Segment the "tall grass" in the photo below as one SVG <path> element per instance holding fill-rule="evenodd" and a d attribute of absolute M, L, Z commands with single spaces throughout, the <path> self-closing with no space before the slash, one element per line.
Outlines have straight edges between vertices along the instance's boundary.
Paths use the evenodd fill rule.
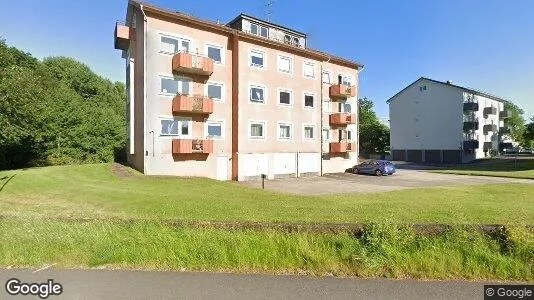
<path fill-rule="evenodd" d="M 69 222 L 55 220 L 9 219 L 0 220 L 0 266 L 33 267 L 56 263 L 58 267 L 127 268 L 158 270 L 194 270 L 280 273 L 374 277 L 445 279 L 490 279 L 534 281 L 534 233 L 516 227 L 505 233 L 509 246 L 505 247 L 499 238 L 473 231 L 453 229 L 441 235 L 429 236 L 415 234 L 413 230 L 388 223 L 372 223 L 357 235 L 348 233 L 340 234 L 290 233 L 268 230 L 225 230 L 209 228 L 194 228 L 174 227 L 151 221 L 129 222 L 107 221 Z"/>

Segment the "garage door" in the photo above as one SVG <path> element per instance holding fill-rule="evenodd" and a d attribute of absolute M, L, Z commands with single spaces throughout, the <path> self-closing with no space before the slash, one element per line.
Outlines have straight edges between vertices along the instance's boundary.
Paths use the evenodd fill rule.
<path fill-rule="evenodd" d="M 275 153 L 277 154 L 273 154 L 273 172 L 275 175 L 282 174 L 295 174 L 296 172 L 296 161 L 295 154 L 293 153 Z"/>
<path fill-rule="evenodd" d="M 258 176 L 262 174 L 268 174 L 269 169 L 268 158 L 267 154 L 242 154 L 243 170 L 243 175 L 248 177 L 249 176 Z"/>
<path fill-rule="evenodd" d="M 318 153 L 299 153 L 298 156 L 298 165 L 299 173 L 318 173 L 320 169 L 320 154 Z"/>

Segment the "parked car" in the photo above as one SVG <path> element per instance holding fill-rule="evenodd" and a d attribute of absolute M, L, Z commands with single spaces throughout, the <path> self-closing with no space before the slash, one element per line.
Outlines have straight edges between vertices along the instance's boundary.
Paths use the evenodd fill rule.
<path fill-rule="evenodd" d="M 351 173 L 358 174 L 373 174 L 377 176 L 387 175 L 391 175 L 395 173 L 395 168 L 394 164 L 389 161 L 385 160 L 372 160 L 370 161 L 363 162 L 348 169 L 347 171 Z"/>

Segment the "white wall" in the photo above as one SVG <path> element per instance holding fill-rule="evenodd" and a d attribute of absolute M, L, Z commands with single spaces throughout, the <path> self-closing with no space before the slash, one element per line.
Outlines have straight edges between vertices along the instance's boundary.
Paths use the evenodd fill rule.
<path fill-rule="evenodd" d="M 441 84 L 422 79 L 417 82 L 394 98 L 389 105 L 390 114 L 391 144 L 391 149 L 440 149 L 455 150 L 460 149 L 463 139 L 463 96 L 461 90 Z M 419 87 L 427 87 L 421 91 Z"/>

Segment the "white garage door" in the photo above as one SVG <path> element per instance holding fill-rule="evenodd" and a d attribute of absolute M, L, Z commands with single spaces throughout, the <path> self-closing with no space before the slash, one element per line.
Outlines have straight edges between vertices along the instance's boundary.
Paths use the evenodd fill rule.
<path fill-rule="evenodd" d="M 273 154 L 273 173 L 276 174 L 292 174 L 296 173 L 296 161 L 295 154 L 293 153 L 275 153 L 277 154 Z"/>
<path fill-rule="evenodd" d="M 320 154 L 318 153 L 299 153 L 298 156 L 298 162 L 299 173 L 310 173 L 319 172 L 320 166 Z"/>
<path fill-rule="evenodd" d="M 243 176 L 257 176 L 263 174 L 268 174 L 269 167 L 268 160 L 268 156 L 265 154 L 242 154 L 243 160 L 242 158 L 243 166 Z"/>

